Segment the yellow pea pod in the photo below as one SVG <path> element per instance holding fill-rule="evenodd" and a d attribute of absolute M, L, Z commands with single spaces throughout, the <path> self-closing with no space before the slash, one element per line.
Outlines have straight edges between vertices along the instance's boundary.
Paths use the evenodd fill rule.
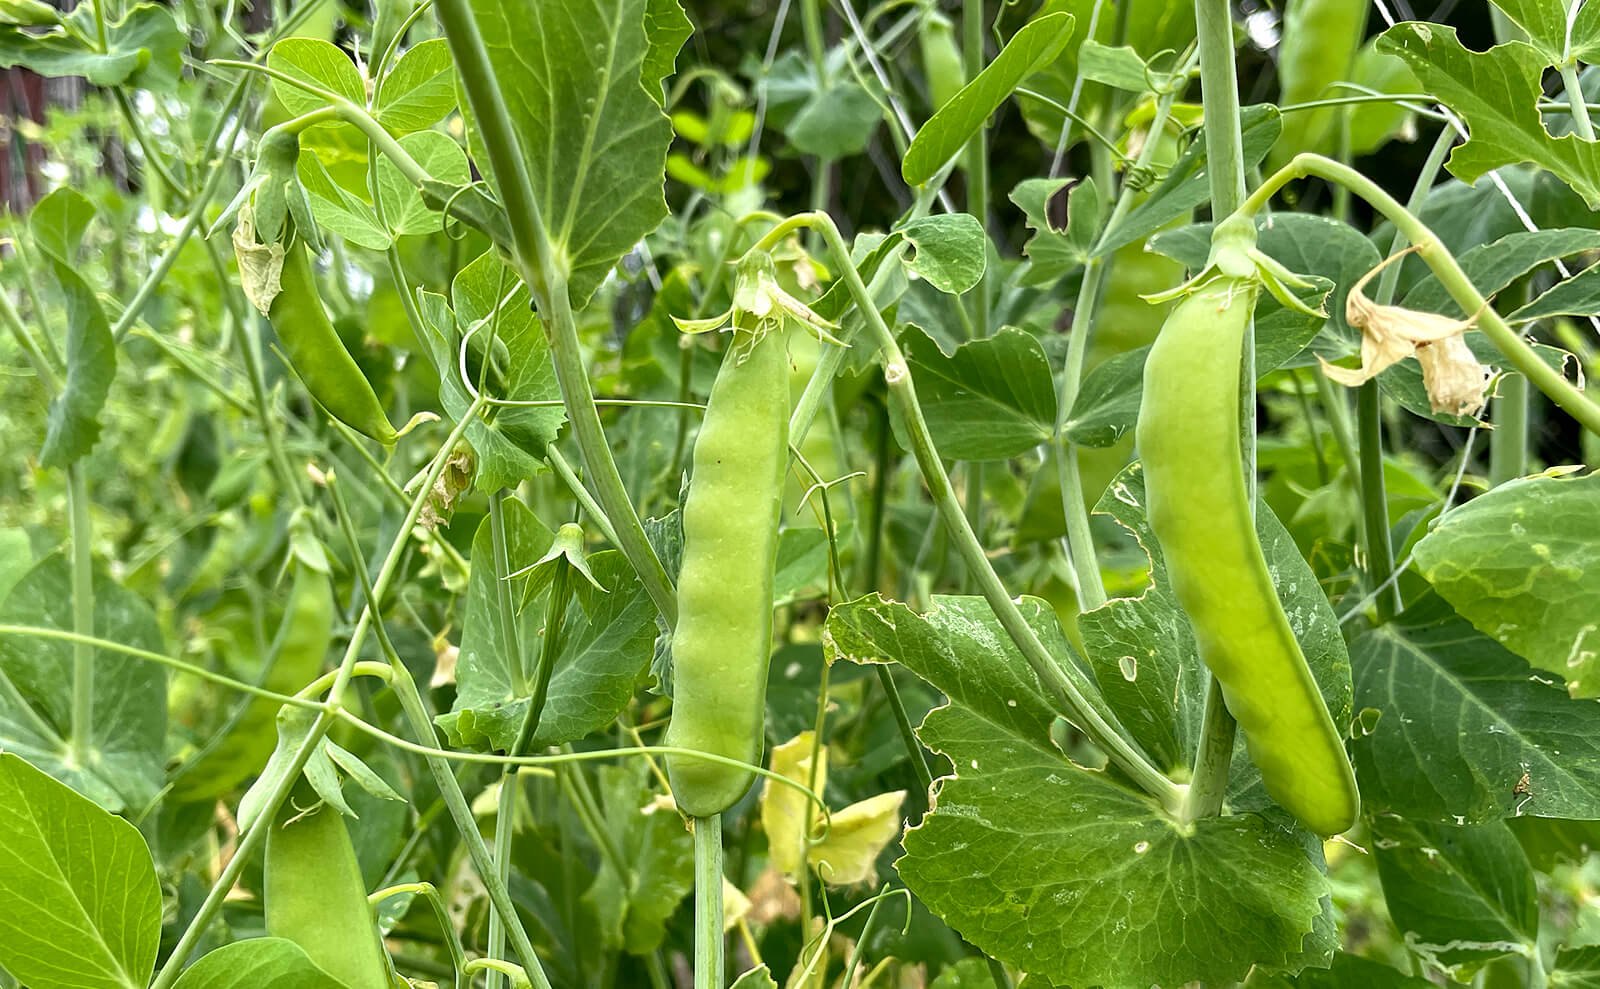
<path fill-rule="evenodd" d="M 369 381 L 344 345 L 327 314 L 317 289 L 309 255 L 302 241 L 296 237 L 284 255 L 280 291 L 272 301 L 269 317 L 283 350 L 313 398 L 333 416 L 359 432 L 386 446 L 393 445 L 398 435 Z"/>
<path fill-rule="evenodd" d="M 1340 833 L 1356 822 L 1360 800 L 1345 748 L 1279 600 L 1254 525 L 1243 474 L 1238 393 L 1242 346 L 1260 286 L 1254 279 L 1216 277 L 1185 298 L 1169 315 L 1147 361 L 1136 437 L 1145 471 L 1147 514 L 1165 560 L 1174 593 L 1189 618 L 1202 659 L 1220 683 L 1227 706 L 1244 733 L 1251 758 L 1261 772 L 1267 793 L 1305 826 L 1323 837 Z"/>
<path fill-rule="evenodd" d="M 665 743 L 759 765 L 762 753 L 765 692 L 771 645 L 775 565 L 784 476 L 788 460 L 789 372 L 783 333 L 768 331 L 752 344 L 739 329 L 714 383 L 694 452 L 690 486 L 683 510 L 683 550 L 678 582 L 679 619 L 673 637 L 673 706 Z M 693 817 L 705 817 L 725 811 L 750 789 L 753 772 L 684 755 L 666 757 L 672 791 L 680 810 Z"/>

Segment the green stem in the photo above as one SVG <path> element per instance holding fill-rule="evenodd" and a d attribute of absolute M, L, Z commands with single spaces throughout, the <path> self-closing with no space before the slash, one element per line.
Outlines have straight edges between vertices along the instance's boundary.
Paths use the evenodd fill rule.
<path fill-rule="evenodd" d="M 724 968 L 723 907 L 723 856 L 721 815 L 717 814 L 693 820 L 695 859 L 695 989 L 722 989 Z"/>
<path fill-rule="evenodd" d="M 63 382 L 56 368 L 40 348 L 27 329 L 9 296 L 0 290 L 0 320 L 4 321 L 33 365 L 36 373 L 49 394 L 53 396 L 60 391 Z"/>
<path fill-rule="evenodd" d="M 963 514 L 926 423 L 904 355 L 849 258 L 849 251 L 836 227 L 826 214 L 811 214 L 806 221 L 819 228 L 834 255 L 859 312 L 864 316 L 881 350 L 890 398 L 897 406 L 908 431 L 917 463 L 948 531 L 968 569 L 976 576 L 981 592 L 1027 662 L 1061 704 L 1067 716 L 1135 782 L 1169 809 L 1176 809 L 1182 801 L 1181 789 L 1152 765 L 1114 722 L 1114 716 L 1095 707 L 1074 679 L 1042 643 L 999 578 Z"/>
<path fill-rule="evenodd" d="M 1477 315 L 1478 326 L 1512 367 L 1524 374 L 1544 394 L 1588 430 L 1600 435 L 1600 405 L 1595 404 L 1555 369 L 1544 363 L 1528 344 L 1485 301 L 1454 257 L 1429 228 L 1376 183 L 1356 171 L 1317 154 L 1299 154 L 1252 193 L 1240 208 L 1242 215 L 1253 216 L 1266 206 L 1272 196 L 1292 180 L 1312 176 L 1344 184 L 1395 225 L 1396 230 L 1419 248 L 1417 252 L 1462 311 Z"/>
<path fill-rule="evenodd" d="M 1097 557 L 1079 472 L 1078 447 L 1066 438 L 1065 432 L 1081 386 L 1088 344 L 1109 259 L 1102 250 L 1103 236 L 1086 261 L 1074 310 L 1072 329 L 1057 398 L 1057 414 L 1052 440 L 1054 446 L 1070 559 L 1078 586 L 1080 612 L 1102 607 L 1107 599 Z M 1149 169 L 1179 91 L 1173 88 L 1159 96 L 1146 140 L 1130 171 L 1139 172 Z M 1129 184 L 1122 185 L 1103 231 L 1114 231 L 1133 206 L 1137 191 Z M 1187 59 L 1182 70 L 1186 75 L 1192 63 Z"/>
<path fill-rule="evenodd" d="M 528 688 L 516 626 L 516 614 L 511 597 L 511 586 L 506 577 L 510 570 L 506 539 L 503 505 L 506 491 L 500 490 L 492 496 L 489 503 L 490 530 L 493 555 L 493 578 L 496 594 L 496 615 L 504 661 L 510 672 L 511 688 L 515 696 L 524 696 Z M 509 882 L 511 845 L 513 837 L 517 789 L 517 770 L 508 766 L 502 773 L 494 835 L 494 864 L 501 882 Z M 488 957 L 503 958 L 505 949 L 505 925 L 497 912 L 491 912 L 488 929 Z M 492 971 L 486 975 L 486 989 L 499 989 L 504 976 Z M 520 754 L 518 745 L 509 754 Z"/>
<path fill-rule="evenodd" d="M 91 524 L 86 480 L 82 459 L 67 466 L 72 550 L 72 595 L 74 631 L 81 636 L 94 636 L 94 603 Z M 94 717 L 94 649 L 80 638 L 73 643 L 73 678 L 70 743 L 70 759 L 81 770 L 88 770 L 93 749 Z"/>
<path fill-rule="evenodd" d="M 552 468 L 607 540 L 613 545 L 621 545 L 604 511 L 596 501 L 570 465 L 554 445 L 547 447 L 546 454 Z"/>
<path fill-rule="evenodd" d="M 1184 819 L 1191 821 L 1204 817 L 1220 816 L 1222 810 L 1235 740 L 1237 723 L 1227 710 L 1219 681 L 1208 676 L 1209 685 L 1205 702 L 1202 727 L 1191 785 L 1187 794 Z"/>
<path fill-rule="evenodd" d="M 1571 109 L 1571 117 L 1575 131 L 1582 140 L 1589 142 L 1595 141 L 1596 136 L 1582 89 L 1576 60 L 1570 60 L 1559 68 L 1565 91 L 1565 96 Z"/>
<path fill-rule="evenodd" d="M 132 133 L 144 156 L 146 164 L 157 174 L 161 181 L 177 197 L 183 197 L 190 191 L 177 180 L 155 149 L 141 120 L 131 104 L 126 91 L 121 88 L 114 88 L 112 92 L 123 121 Z"/>
<path fill-rule="evenodd" d="M 915 734 L 891 670 L 887 664 L 875 664 L 880 684 L 883 688 L 903 742 L 919 782 L 926 795 L 931 789 L 933 780 L 927 758 Z"/>
<path fill-rule="evenodd" d="M 428 902 L 436 918 L 452 962 L 451 971 L 455 974 L 457 989 L 466 989 L 467 982 L 464 971 L 467 961 L 463 946 L 444 898 L 432 882 L 412 882 L 388 886 L 369 895 L 369 903 L 375 908 L 388 898 L 409 893 L 421 897 Z"/>
<path fill-rule="evenodd" d="M 1525 475 L 1528 471 L 1529 411 L 1529 391 L 1526 378 L 1518 374 L 1507 374 L 1499 384 L 1499 390 L 1492 409 L 1494 428 L 1490 435 L 1490 480 L 1492 485 L 1498 485 Z"/>
<path fill-rule="evenodd" d="M 591 394 L 567 288 L 566 276 L 547 237 L 533 194 L 530 177 L 508 112 L 502 100 L 494 70 L 468 0 L 438 0 L 435 4 L 505 205 L 522 276 L 537 301 L 569 420 L 603 508 L 620 538 L 617 544 L 637 573 L 669 628 L 676 624 L 676 593 L 644 530 L 617 469 Z M 373 136 L 387 155 L 388 149 Z"/>
<path fill-rule="evenodd" d="M 1357 422 L 1363 514 L 1368 554 L 1368 579 L 1372 587 L 1379 588 L 1387 583 L 1395 568 L 1383 471 L 1383 446 L 1379 384 L 1374 380 L 1362 384 L 1357 391 Z M 1390 620 L 1400 608 L 1399 587 L 1395 585 L 1375 600 L 1379 624 Z"/>
<path fill-rule="evenodd" d="M 507 884 L 481 835 L 469 803 L 445 756 L 430 752 L 425 760 L 479 877 L 488 892 L 492 908 L 505 928 L 521 967 L 539 989 L 552 989 L 510 897 Z M 367 626 L 375 630 L 381 651 L 393 670 L 391 685 L 417 741 L 436 739 L 434 727 L 414 680 L 389 639 L 381 614 L 384 571 L 380 571 L 378 585 L 370 582 L 363 566 L 354 566 L 367 602 L 352 642 L 358 642 Z M 401 531 L 402 538 L 412 530 L 426 498 L 465 427 L 482 408 L 482 399 L 475 401 L 439 453 Z M 354 528 L 340 489 L 331 488 L 338 517 L 353 552 L 359 552 Z"/>
<path fill-rule="evenodd" d="M 244 833 L 234 855 L 217 879 L 149 989 L 172 989 L 198 942 L 219 911 L 226 895 L 232 890 L 247 862 L 265 839 L 270 824 L 316 746 L 341 714 L 340 697 L 357 660 L 373 617 L 373 602 L 380 600 L 399 569 L 399 563 L 423 507 L 456 442 L 483 408 L 481 401 L 471 405 L 433 461 L 427 476 L 419 489 L 373 583 L 373 592 L 353 631 L 339 667 L 337 680 L 325 705 L 277 786 L 268 794 L 256 824 Z M 396 680 L 412 681 L 403 666 L 398 663 Z M 472 836 L 477 836 L 476 825 L 468 808 L 466 817 Z M 431 757 L 444 764 L 448 776 L 448 764 L 437 757 Z M 441 790 L 448 797 L 448 789 L 441 784 Z M 509 897 L 504 907 L 509 910 Z"/>
<path fill-rule="evenodd" d="M 987 213 L 989 201 L 989 169 L 986 127 L 980 126 L 968 143 L 966 151 L 967 211 L 974 216 L 987 235 Z M 975 79 L 984 67 L 984 0 L 963 0 L 963 58 L 967 79 Z M 984 274 L 975 288 L 974 335 L 982 339 L 990 335 L 990 267 L 985 265 Z"/>

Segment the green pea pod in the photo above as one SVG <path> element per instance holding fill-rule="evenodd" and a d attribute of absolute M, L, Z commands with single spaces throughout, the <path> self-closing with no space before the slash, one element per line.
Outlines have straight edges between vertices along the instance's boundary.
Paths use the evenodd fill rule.
<path fill-rule="evenodd" d="M 1356 821 L 1360 800 L 1344 746 L 1278 598 L 1256 533 L 1243 474 L 1238 393 L 1242 346 L 1260 286 L 1255 279 L 1218 276 L 1181 301 L 1167 319 L 1147 359 L 1137 438 L 1146 478 L 1148 518 L 1164 556 L 1174 593 L 1190 620 L 1203 661 L 1221 684 L 1227 707 L 1238 722 L 1268 794 L 1312 831 L 1325 836 L 1343 832 Z"/>
<path fill-rule="evenodd" d="M 767 332 L 752 342 L 748 331 L 739 330 L 718 374 L 694 449 L 692 478 L 683 509 L 683 551 L 678 583 L 679 618 L 673 638 L 673 706 L 666 743 L 756 764 L 762 755 L 764 702 L 771 642 L 775 560 L 788 446 L 788 365 L 782 332 Z M 747 793 L 754 773 L 685 756 L 669 756 L 666 761 L 674 797 L 683 812 L 698 818 L 722 812 Z"/>
<path fill-rule="evenodd" d="M 285 802 L 270 827 L 266 844 L 264 872 L 264 904 L 267 933 L 297 943 L 316 965 L 350 989 L 390 989 L 389 965 L 348 831 L 339 812 L 325 804 L 304 815 L 294 805 L 316 803 L 316 795 L 302 782 Z"/>
<path fill-rule="evenodd" d="M 1283 15 L 1282 38 L 1279 50 L 1280 104 L 1287 106 L 1352 94 L 1333 88 L 1333 84 L 1352 79 L 1356 56 L 1361 45 L 1370 3 L 1366 0 L 1287 0 Z M 1284 114 L 1282 136 L 1273 149 L 1274 169 L 1300 152 L 1332 152 L 1341 116 L 1349 112 L 1347 107 L 1324 107 Z"/>
<path fill-rule="evenodd" d="M 297 237 L 284 254 L 280 292 L 272 301 L 269 318 L 289 360 L 313 397 L 332 415 L 351 427 L 388 447 L 398 436 L 373 388 L 340 339 L 323 306 L 317 290 L 310 259 L 303 243 Z"/>
<path fill-rule="evenodd" d="M 918 38 L 924 73 L 928 87 L 931 110 L 937 112 L 966 85 L 965 66 L 960 48 L 955 38 L 954 29 L 950 20 L 936 9 L 930 7 L 925 11 L 919 23 Z"/>

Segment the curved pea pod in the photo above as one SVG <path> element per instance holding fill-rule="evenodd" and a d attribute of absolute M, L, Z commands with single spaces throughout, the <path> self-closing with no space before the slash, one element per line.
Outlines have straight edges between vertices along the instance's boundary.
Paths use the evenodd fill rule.
<path fill-rule="evenodd" d="M 1370 3 L 1366 0 L 1286 0 L 1279 51 L 1280 103 L 1286 106 L 1349 95 L 1349 91 L 1336 88 L 1333 84 L 1352 80 L 1356 56 L 1361 45 Z M 1332 152 L 1340 121 L 1349 113 L 1349 107 L 1321 107 L 1284 114 L 1282 134 L 1270 157 L 1275 169 L 1301 151 Z"/>
<path fill-rule="evenodd" d="M 1227 707 L 1238 722 L 1268 794 L 1309 829 L 1325 837 L 1348 829 L 1359 814 L 1359 797 L 1344 746 L 1278 598 L 1255 529 L 1243 475 L 1238 394 L 1243 339 L 1250 326 L 1258 284 L 1254 279 L 1215 277 L 1179 303 L 1167 319 L 1147 359 L 1137 438 L 1146 478 L 1148 517 L 1165 559 L 1174 593 L 1190 620 L 1202 659 L 1221 684 Z"/>
<path fill-rule="evenodd" d="M 736 331 L 736 344 L 729 349 L 714 385 L 693 454 L 693 473 L 683 511 L 683 551 L 678 583 L 679 618 L 672 641 L 674 702 L 665 743 L 759 765 L 764 741 L 763 714 L 771 643 L 774 573 L 784 478 L 788 457 L 788 366 L 782 333 L 768 332 L 750 345 L 746 331 Z M 695 818 L 720 813 L 746 794 L 755 775 L 750 771 L 684 756 L 666 757 L 672 791 L 680 809 Z"/>
<path fill-rule="evenodd" d="M 271 823 L 266 845 L 264 872 L 264 906 L 267 931 L 272 936 L 285 938 L 299 945 L 317 966 L 351 989 L 390 989 L 388 961 L 349 834 L 338 810 L 324 804 L 307 813 L 297 808 L 318 802 L 314 792 L 303 783 L 295 788 Z"/>
<path fill-rule="evenodd" d="M 938 111 L 963 88 L 967 82 L 964 61 L 950 20 L 936 9 L 929 7 L 922 15 L 918 29 L 918 39 L 924 73 L 929 92 L 929 101 L 932 111 Z"/>
<path fill-rule="evenodd" d="M 280 289 L 271 304 L 269 317 L 284 352 L 312 396 L 330 414 L 352 428 L 387 446 L 393 444 L 398 436 L 372 386 L 345 347 L 321 302 L 308 253 L 298 237 L 284 253 Z"/>

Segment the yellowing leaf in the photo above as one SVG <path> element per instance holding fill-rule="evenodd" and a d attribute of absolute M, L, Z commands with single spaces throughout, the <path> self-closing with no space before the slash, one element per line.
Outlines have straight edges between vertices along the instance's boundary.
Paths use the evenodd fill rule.
<path fill-rule="evenodd" d="M 800 791 L 769 779 L 765 782 L 761 802 L 761 820 L 768 839 L 770 865 L 791 878 L 797 873 L 803 850 L 817 829 L 820 817 L 814 804 Z M 819 759 L 814 781 L 812 777 L 812 753 L 815 743 L 814 732 L 807 731 L 773 749 L 770 760 L 772 771 L 803 786 L 811 786 L 818 794 L 825 789 L 827 769 L 827 753 L 825 748 L 818 751 Z"/>
<path fill-rule="evenodd" d="M 875 861 L 886 845 L 898 835 L 901 823 L 900 810 L 907 791 L 896 791 L 878 795 L 856 803 L 833 815 L 832 826 L 824 840 L 810 848 L 807 859 L 823 880 L 832 885 L 849 885 L 867 882 L 876 878 Z"/>

